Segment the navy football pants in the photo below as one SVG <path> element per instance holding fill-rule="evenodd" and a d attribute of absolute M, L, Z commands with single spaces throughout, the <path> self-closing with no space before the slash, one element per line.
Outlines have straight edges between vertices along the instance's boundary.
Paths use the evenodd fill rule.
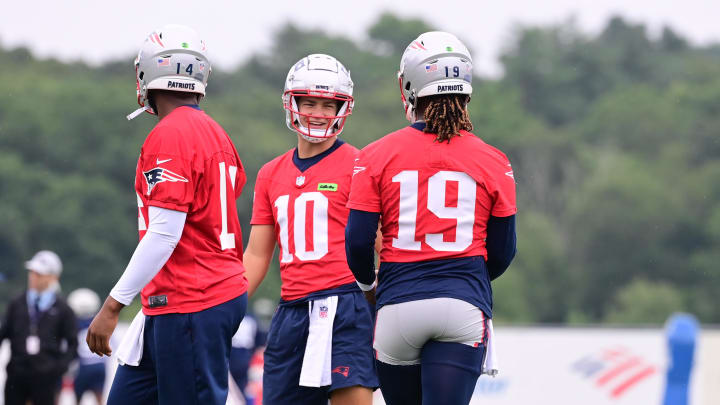
<path fill-rule="evenodd" d="M 373 389 L 379 386 L 375 368 L 372 347 L 372 337 L 374 322 L 372 309 L 360 291 L 356 292 L 339 294 L 337 310 L 333 325 L 331 371 L 332 385 L 317 388 L 300 386 L 299 381 L 309 330 L 308 302 L 298 305 L 283 305 L 279 306 L 272 320 L 264 354 L 263 405 L 327 405 L 331 391 L 352 386 L 361 386 Z"/>
<path fill-rule="evenodd" d="M 247 293 L 224 303 L 196 313 L 147 316 L 144 328 L 144 344 L 143 355 L 139 366 L 119 366 L 113 381 L 108 400 L 108 405 L 145 404 L 181 405 L 183 404 L 222 405 L 226 403 L 228 392 L 228 364 L 232 338 L 244 316 L 247 305 Z"/>
<path fill-rule="evenodd" d="M 86 391 L 98 392 L 102 393 L 104 388 L 105 380 L 106 377 L 105 362 L 100 363 L 80 365 L 78 369 L 78 373 L 73 382 L 74 390 L 78 403 Z"/>

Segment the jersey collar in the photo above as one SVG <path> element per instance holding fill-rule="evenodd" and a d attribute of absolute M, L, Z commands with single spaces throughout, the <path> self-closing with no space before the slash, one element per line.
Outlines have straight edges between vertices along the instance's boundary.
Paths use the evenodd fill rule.
<path fill-rule="evenodd" d="M 413 124 L 409 126 L 420 131 L 424 131 L 426 124 L 424 121 L 418 121 Z"/>
<path fill-rule="evenodd" d="M 293 154 L 293 162 L 300 172 L 304 172 L 344 144 L 345 142 L 338 138 L 332 146 L 328 149 L 319 154 L 312 157 L 303 159 L 299 157 L 297 148 L 294 149 Z"/>

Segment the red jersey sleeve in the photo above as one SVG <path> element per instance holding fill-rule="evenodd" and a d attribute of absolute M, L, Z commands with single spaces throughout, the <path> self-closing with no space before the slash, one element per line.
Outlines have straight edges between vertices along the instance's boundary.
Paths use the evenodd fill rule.
<path fill-rule="evenodd" d="M 253 201 L 253 207 L 252 212 L 251 225 L 274 225 L 275 222 L 272 207 L 268 193 L 270 179 L 264 175 L 264 170 L 261 169 L 256 180 Z"/>
<path fill-rule="evenodd" d="M 506 156 L 501 155 L 493 177 L 494 181 L 490 183 L 490 189 L 488 190 L 491 196 L 493 203 L 491 211 L 491 215 L 497 217 L 505 217 L 513 215 L 517 212 L 516 201 L 516 194 L 515 181 L 512 167 Z"/>
<path fill-rule="evenodd" d="M 356 159 L 351 182 L 351 188 L 347 206 L 348 208 L 370 212 L 374 212 L 378 213 L 382 211 L 382 207 L 377 176 L 372 169 L 370 160 L 365 150 L 363 150 Z"/>
<path fill-rule="evenodd" d="M 185 212 L 188 212 L 190 207 L 194 200 L 194 195 L 196 175 L 193 165 L 192 152 L 187 150 L 180 133 L 176 129 L 166 126 L 159 126 L 154 129 L 143 146 L 139 162 L 144 181 L 140 183 L 142 189 L 136 191 L 145 195 L 148 205 Z"/>

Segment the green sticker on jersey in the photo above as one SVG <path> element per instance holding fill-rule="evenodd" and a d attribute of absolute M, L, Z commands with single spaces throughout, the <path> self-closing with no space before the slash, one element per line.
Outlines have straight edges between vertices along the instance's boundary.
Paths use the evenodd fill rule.
<path fill-rule="evenodd" d="M 333 191 L 333 192 L 338 190 L 338 185 L 334 183 L 319 183 L 318 186 L 317 190 L 320 191 Z"/>

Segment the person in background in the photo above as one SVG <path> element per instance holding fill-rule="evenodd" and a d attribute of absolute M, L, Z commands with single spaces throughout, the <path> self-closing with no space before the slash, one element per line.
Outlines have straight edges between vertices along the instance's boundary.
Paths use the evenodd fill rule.
<path fill-rule="evenodd" d="M 236 384 L 241 391 L 245 399 L 246 405 L 254 405 L 255 399 L 253 395 L 247 391 L 248 377 L 248 371 L 252 357 L 258 348 L 265 344 L 265 334 L 258 321 L 251 313 L 247 313 L 232 339 L 232 346 L 230 354 L 230 372 Z"/>
<path fill-rule="evenodd" d="M 85 340 L 88 328 L 93 318 L 99 309 L 101 304 L 99 296 L 93 291 L 87 288 L 80 288 L 71 292 L 68 296 L 67 302 L 74 312 L 77 318 L 78 330 L 78 364 L 75 376 L 73 380 L 73 387 L 77 403 L 79 404 L 85 392 L 90 391 L 95 398 L 98 404 L 102 404 L 102 400 L 106 375 L 106 368 L 107 358 L 97 356 L 91 352 Z"/>
<path fill-rule="evenodd" d="M 60 390 L 62 376 L 67 370 L 77 351 L 76 320 L 72 310 L 61 296 L 59 290 L 59 278 L 62 271 L 62 263 L 58 255 L 51 251 L 43 250 L 36 253 L 31 260 L 26 262 L 25 266 L 28 271 L 28 289 L 10 302 L 0 329 L 0 345 L 5 338 L 10 339 L 11 355 L 7 368 L 7 377 L 4 393 L 5 405 L 26 405 L 28 401 L 35 405 L 54 405 Z"/>

